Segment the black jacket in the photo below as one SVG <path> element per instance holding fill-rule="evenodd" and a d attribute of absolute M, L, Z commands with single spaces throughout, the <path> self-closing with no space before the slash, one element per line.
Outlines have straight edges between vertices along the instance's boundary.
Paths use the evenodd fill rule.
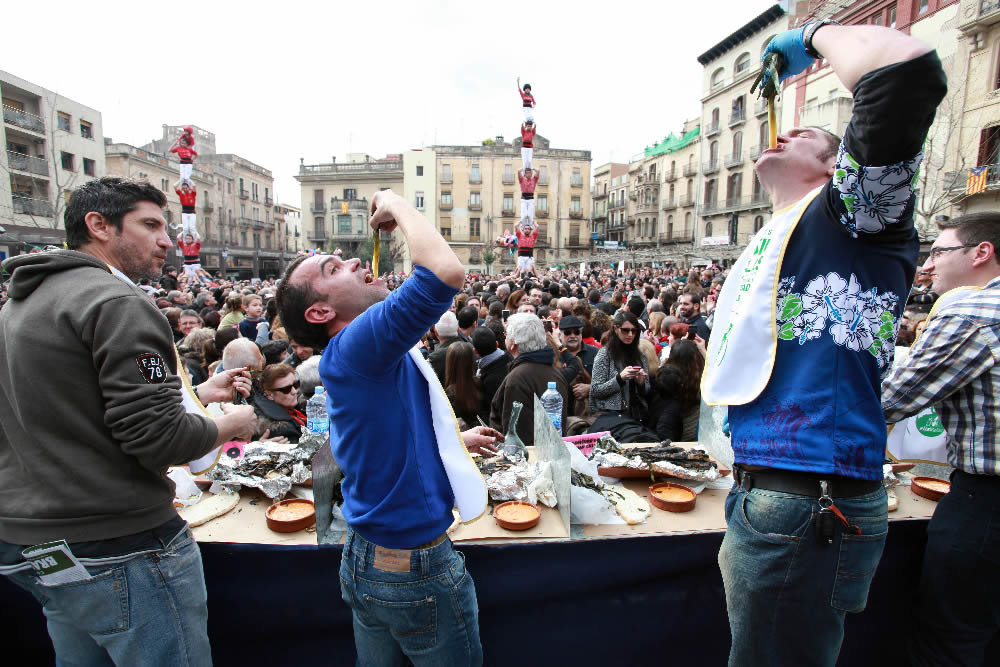
<path fill-rule="evenodd" d="M 250 401 L 253 405 L 257 416 L 269 421 L 268 427 L 270 431 L 269 437 L 286 437 L 291 443 L 297 443 L 301 435 L 301 428 L 284 407 L 265 397 L 262 393 L 255 390 L 250 397 Z M 254 435 L 259 437 L 259 433 Z"/>
<path fill-rule="evenodd" d="M 509 364 L 513 361 L 511 357 L 508 352 L 480 370 L 480 387 L 484 413 L 489 416 L 490 406 L 496 392 L 507 376 Z"/>
<path fill-rule="evenodd" d="M 177 278 L 168 274 L 163 274 L 159 279 L 159 283 L 161 288 L 169 292 L 170 291 L 177 290 L 178 286 L 178 282 Z"/>
<path fill-rule="evenodd" d="M 570 391 L 564 377 L 553 365 L 553 352 L 552 347 L 546 346 L 539 350 L 519 355 L 510 365 L 508 373 L 493 398 L 490 415 L 490 425 L 504 434 L 508 431 L 512 404 L 515 400 L 524 405 L 517 424 L 517 434 L 525 445 L 532 445 L 534 441 L 534 396 L 540 397 L 547 389 L 547 382 L 554 382 L 563 400 L 563 410 L 562 421 L 565 425 L 568 412 Z"/>
<path fill-rule="evenodd" d="M 459 336 L 442 341 L 428 356 L 428 360 L 443 385 L 445 384 L 445 376 L 447 348 L 454 343 L 463 342 Z"/>
<path fill-rule="evenodd" d="M 699 336 L 707 343 L 711 334 L 711 330 L 706 323 L 706 319 L 704 315 L 699 313 L 699 314 L 689 319 L 682 319 L 682 321 L 690 326 L 695 328 L 697 335 Z"/>

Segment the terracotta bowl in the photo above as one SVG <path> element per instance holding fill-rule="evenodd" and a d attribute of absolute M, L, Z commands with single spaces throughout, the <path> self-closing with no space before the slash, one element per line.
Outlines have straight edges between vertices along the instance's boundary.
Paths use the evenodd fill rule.
<path fill-rule="evenodd" d="M 267 526 L 273 531 L 286 533 L 299 531 L 308 527 L 315 523 L 315 509 L 313 501 L 299 498 L 290 498 L 271 505 L 266 512 L 266 518 Z"/>
<path fill-rule="evenodd" d="M 527 530 L 537 525 L 540 521 L 541 511 L 536 505 L 519 501 L 509 501 L 496 506 L 493 511 L 494 519 L 500 527 L 510 530 Z M 514 513 L 525 516 L 514 516 Z"/>
<path fill-rule="evenodd" d="M 697 496 L 694 491 L 683 485 L 667 482 L 654 484 L 649 487 L 648 499 L 651 504 L 662 510 L 674 512 L 686 512 L 692 510 L 695 506 Z"/>
<path fill-rule="evenodd" d="M 911 482 L 911 489 L 912 493 L 924 498 L 935 501 L 940 500 L 950 489 L 950 482 L 948 481 L 930 477 L 914 477 Z M 942 489 L 942 485 L 948 489 Z"/>

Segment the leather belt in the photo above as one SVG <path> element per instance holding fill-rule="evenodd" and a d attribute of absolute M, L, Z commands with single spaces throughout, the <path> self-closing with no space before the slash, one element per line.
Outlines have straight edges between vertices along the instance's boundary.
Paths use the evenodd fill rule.
<path fill-rule="evenodd" d="M 821 496 L 820 481 L 827 481 L 829 485 L 829 496 L 845 498 L 873 493 L 883 486 L 882 480 L 864 480 L 832 474 L 813 473 L 769 468 L 751 469 L 736 463 L 733 467 L 735 478 L 740 487 L 747 491 L 757 488 L 818 498 Z"/>
<path fill-rule="evenodd" d="M 427 543 L 417 546 L 413 548 L 414 550 L 419 549 L 424 549 L 433 547 L 438 545 L 444 542 L 447 537 L 447 533 L 443 533 L 443 534 L 431 541 Z"/>

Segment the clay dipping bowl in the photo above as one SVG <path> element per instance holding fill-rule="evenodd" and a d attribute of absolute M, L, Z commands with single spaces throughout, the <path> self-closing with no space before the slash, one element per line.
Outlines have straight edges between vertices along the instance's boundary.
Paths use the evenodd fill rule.
<path fill-rule="evenodd" d="M 911 491 L 916 495 L 934 501 L 940 500 L 950 489 L 950 482 L 936 478 L 928 477 L 914 477 L 911 481 Z"/>
<path fill-rule="evenodd" d="M 518 501 L 509 501 L 496 506 L 493 512 L 494 519 L 499 526 L 508 530 L 526 530 L 538 525 L 542 513 L 537 506 L 529 503 Z"/>
<path fill-rule="evenodd" d="M 697 496 L 694 491 L 685 486 L 668 482 L 654 484 L 649 487 L 648 498 L 649 502 L 659 509 L 672 512 L 686 512 L 692 510 L 695 506 Z"/>
<path fill-rule="evenodd" d="M 275 532 L 289 533 L 304 529 L 315 523 L 315 509 L 313 501 L 299 498 L 290 498 L 271 505 L 266 512 L 266 522 L 268 527 Z"/>

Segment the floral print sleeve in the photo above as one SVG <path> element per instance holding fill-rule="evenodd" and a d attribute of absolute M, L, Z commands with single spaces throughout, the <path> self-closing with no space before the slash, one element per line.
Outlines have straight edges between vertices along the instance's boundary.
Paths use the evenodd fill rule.
<path fill-rule="evenodd" d="M 887 227 L 906 219 L 914 196 L 914 189 L 923 154 L 919 153 L 912 158 L 887 166 L 876 167 L 861 165 L 848 151 L 843 141 L 839 148 L 833 182 L 833 187 L 842 200 L 845 210 L 841 215 L 840 220 L 850 234 L 856 239 L 859 232 L 870 234 L 881 232 Z"/>

